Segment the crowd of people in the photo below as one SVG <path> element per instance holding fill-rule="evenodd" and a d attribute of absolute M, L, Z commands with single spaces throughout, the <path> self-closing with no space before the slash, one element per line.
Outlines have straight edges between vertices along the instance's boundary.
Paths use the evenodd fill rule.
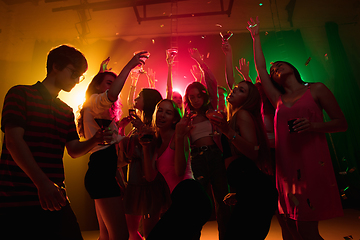
<path fill-rule="evenodd" d="M 200 240 L 202 226 L 210 219 L 214 206 L 220 240 L 237 239 L 266 239 L 272 219 L 275 214 L 281 226 L 283 240 L 322 240 L 318 227 L 319 221 L 342 216 L 342 207 L 325 134 L 347 130 L 347 122 L 333 94 L 323 83 L 305 83 L 296 68 L 288 62 L 280 61 L 273 63 L 268 72 L 259 37 L 260 20 L 249 20 L 247 28 L 253 40 L 254 61 L 258 76 L 254 84 L 249 76 L 249 63 L 241 58 L 236 69 L 244 80 L 235 82 L 232 48 L 229 41 L 224 41 L 221 46 L 225 56 L 227 86 L 220 86 L 197 48 L 189 48 L 189 56 L 197 63 L 191 70 L 195 80 L 186 87 L 184 96 L 172 90 L 172 67 L 176 54 L 166 54 L 168 72 L 166 98 L 155 87 L 155 72 L 150 69 L 146 72 L 150 87 L 141 89 L 135 99 L 136 89 L 140 74 L 139 66 L 143 66 L 148 55 L 146 51 L 137 52 L 118 74 L 107 68 L 110 58 L 101 62 L 99 71 L 89 84 L 85 94 L 85 100 L 76 117 L 72 109 L 57 97 L 61 90 L 69 92 L 82 78 L 88 67 L 87 60 L 79 50 L 69 45 L 57 46 L 48 53 L 45 79 L 33 85 L 18 85 L 11 88 L 5 96 L 0 128 L 5 134 L 0 163 L 0 235 L 8 239 L 83 239 L 77 220 L 66 194 L 63 161 L 64 149 L 73 159 L 90 153 L 84 184 L 89 195 L 94 201 L 99 228 L 99 240 L 183 239 Z M 126 81 L 132 81 L 127 101 L 129 114 L 124 114 L 119 96 Z M 323 110 L 329 115 L 330 121 L 324 122 Z M 133 127 L 129 133 L 124 130 L 129 123 Z"/>

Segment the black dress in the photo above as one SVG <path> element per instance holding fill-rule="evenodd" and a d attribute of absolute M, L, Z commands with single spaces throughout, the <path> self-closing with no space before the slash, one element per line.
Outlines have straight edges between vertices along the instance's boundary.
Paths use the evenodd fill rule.
<path fill-rule="evenodd" d="M 226 235 L 226 239 L 248 239 L 259 240 L 265 239 L 269 231 L 272 218 L 277 207 L 277 192 L 273 178 L 260 171 L 255 162 L 243 155 L 238 155 L 240 156 L 230 163 L 227 169 L 227 177 L 230 187 L 235 190 L 237 202 L 233 209 L 231 217 L 227 227 Z M 231 156 L 230 146 L 228 140 L 223 136 L 222 141 L 224 152 L 224 157 L 227 158 Z"/>

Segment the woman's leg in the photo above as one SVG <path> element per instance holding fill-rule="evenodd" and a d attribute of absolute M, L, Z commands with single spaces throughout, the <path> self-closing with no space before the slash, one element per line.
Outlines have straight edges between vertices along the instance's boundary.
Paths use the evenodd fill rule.
<path fill-rule="evenodd" d="M 99 227 L 99 236 L 98 240 L 108 240 L 109 238 L 108 232 L 103 220 L 101 214 L 100 210 L 98 208 L 97 203 L 95 200 L 95 205 L 96 213 L 98 221 Z"/>
<path fill-rule="evenodd" d="M 318 221 L 297 221 L 297 226 L 298 232 L 302 238 L 304 240 L 325 240 L 320 236 L 319 232 L 318 227 Z"/>
<path fill-rule="evenodd" d="M 118 197 L 95 199 L 95 202 L 99 211 L 101 218 L 105 225 L 109 235 L 109 240 L 128 240 L 129 236 L 126 221 L 122 199 L 119 195 Z"/>
<path fill-rule="evenodd" d="M 143 238 L 139 232 L 138 230 L 140 222 L 142 216 L 140 215 L 136 215 L 126 214 L 126 220 L 128 228 L 129 234 L 129 240 L 143 240 Z"/>
<path fill-rule="evenodd" d="M 156 213 L 158 214 L 154 214 L 150 215 L 150 218 L 147 218 L 143 219 L 143 234 L 145 238 L 146 239 L 149 234 L 154 227 L 156 225 L 160 218 L 160 213 Z"/>

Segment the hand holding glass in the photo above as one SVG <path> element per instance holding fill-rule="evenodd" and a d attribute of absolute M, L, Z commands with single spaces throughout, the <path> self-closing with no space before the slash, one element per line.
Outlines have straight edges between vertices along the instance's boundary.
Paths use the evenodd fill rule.
<path fill-rule="evenodd" d="M 222 113 L 218 110 L 213 109 L 209 109 L 206 113 L 206 117 L 209 119 L 214 121 L 221 122 L 221 121 L 224 117 Z M 213 133 L 211 134 L 212 136 L 215 135 L 219 135 L 220 133 L 216 131 L 214 124 L 213 127 Z"/>

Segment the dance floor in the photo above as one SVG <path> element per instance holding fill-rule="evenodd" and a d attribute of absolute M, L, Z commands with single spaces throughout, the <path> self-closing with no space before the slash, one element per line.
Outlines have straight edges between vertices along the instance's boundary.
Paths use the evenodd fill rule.
<path fill-rule="evenodd" d="M 360 240 L 360 211 L 353 209 L 345 209 L 343 217 L 322 221 L 321 221 L 319 225 L 320 233 L 325 240 L 340 240 L 349 239 Z M 202 233 L 200 240 L 218 240 L 217 225 L 216 221 L 210 221 L 204 225 Z M 280 227 L 277 220 L 274 215 L 269 233 L 266 240 L 282 240 Z M 83 231 L 84 240 L 97 240 L 99 231 Z M 233 239 L 237 239 L 236 237 Z M 256 230 L 256 228 L 253 229 Z"/>

